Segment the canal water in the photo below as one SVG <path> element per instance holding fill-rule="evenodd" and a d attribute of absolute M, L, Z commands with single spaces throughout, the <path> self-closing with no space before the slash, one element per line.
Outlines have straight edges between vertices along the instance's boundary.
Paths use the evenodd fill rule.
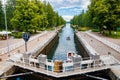
<path fill-rule="evenodd" d="M 64 26 L 59 34 L 59 38 L 58 45 L 57 45 L 55 50 L 53 54 L 52 52 L 53 56 L 51 56 L 52 58 L 50 59 L 57 60 L 66 60 L 67 56 L 67 53 L 70 51 L 72 51 L 76 53 L 78 52 L 76 49 L 74 41 L 74 32 L 73 28 L 70 27 L 70 23 L 66 23 L 66 25 Z"/>

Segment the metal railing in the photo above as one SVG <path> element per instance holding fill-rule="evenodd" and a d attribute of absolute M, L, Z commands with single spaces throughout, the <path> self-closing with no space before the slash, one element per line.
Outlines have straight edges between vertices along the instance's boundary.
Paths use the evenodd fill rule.
<path fill-rule="evenodd" d="M 73 72 L 70 74 L 74 74 L 79 73 L 79 74 L 83 72 L 82 71 L 85 73 L 86 72 L 87 73 L 88 72 L 95 71 L 99 70 L 106 69 L 110 68 L 110 65 L 108 64 L 104 64 L 104 62 L 103 62 L 99 59 L 95 59 L 95 60 L 91 58 L 89 58 L 89 60 L 93 60 L 93 62 L 91 63 L 82 64 L 82 61 L 83 61 L 87 60 L 83 58 L 82 60 L 81 58 L 81 61 L 75 62 L 72 61 L 72 62 L 63 61 L 62 64 L 55 65 L 54 61 L 55 62 L 56 61 L 50 60 L 47 59 L 45 62 L 30 62 L 30 61 L 27 63 L 24 62 L 24 60 L 19 62 L 15 62 L 17 63 L 15 64 L 22 65 L 25 67 L 31 67 L 28 69 L 32 68 L 33 69 L 38 69 L 36 70 L 42 69 L 46 71 L 48 73 L 45 73 L 50 75 L 51 73 L 52 72 L 53 72 L 57 75 L 59 75 L 59 73 L 66 73 L 64 74 L 71 72 Z M 55 69 L 56 68 L 58 69 Z M 40 71 L 41 73 L 41 70 Z"/>

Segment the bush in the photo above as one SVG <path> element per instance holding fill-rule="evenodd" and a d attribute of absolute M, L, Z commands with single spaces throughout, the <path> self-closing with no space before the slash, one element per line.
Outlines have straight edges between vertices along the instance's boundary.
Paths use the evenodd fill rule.
<path fill-rule="evenodd" d="M 78 31 L 86 31 L 90 29 L 87 27 L 78 27 Z"/>
<path fill-rule="evenodd" d="M 120 31 L 117 31 L 116 36 L 114 33 L 115 31 L 110 32 L 113 34 L 109 35 L 109 31 L 105 31 L 105 35 L 112 38 L 120 39 Z"/>
<path fill-rule="evenodd" d="M 14 32 L 13 31 L 12 36 L 14 36 L 14 38 L 22 38 L 22 32 Z"/>
<path fill-rule="evenodd" d="M 92 32 L 99 32 L 99 30 L 97 29 L 92 29 Z"/>

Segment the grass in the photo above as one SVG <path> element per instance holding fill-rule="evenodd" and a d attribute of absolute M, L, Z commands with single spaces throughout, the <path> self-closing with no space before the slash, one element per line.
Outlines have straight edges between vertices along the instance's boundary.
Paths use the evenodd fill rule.
<path fill-rule="evenodd" d="M 92 29 L 92 32 L 99 32 L 99 30 L 97 29 Z"/>
<path fill-rule="evenodd" d="M 52 31 L 56 29 L 61 29 L 61 28 L 65 26 L 63 25 L 59 25 L 61 26 L 53 27 L 41 28 L 40 31 L 46 31 L 44 30 L 51 31 Z"/>
<path fill-rule="evenodd" d="M 120 39 L 120 31 L 117 31 L 115 36 L 114 31 L 110 32 L 112 33 L 110 36 L 108 31 L 105 31 L 105 35 L 112 38 Z"/>
<path fill-rule="evenodd" d="M 78 27 L 78 31 L 85 31 L 89 30 L 89 27 Z"/>
<path fill-rule="evenodd" d="M 105 36 L 117 39 L 120 39 L 120 31 L 117 31 L 115 36 L 115 32 L 114 34 L 115 31 L 111 31 L 111 33 L 113 34 L 109 35 L 109 31 L 107 29 L 104 34 Z M 99 32 L 99 30 L 97 29 L 92 29 L 92 32 Z"/>

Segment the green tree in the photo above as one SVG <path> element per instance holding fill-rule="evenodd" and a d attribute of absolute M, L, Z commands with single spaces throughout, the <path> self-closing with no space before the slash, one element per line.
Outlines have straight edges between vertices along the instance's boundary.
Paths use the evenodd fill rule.
<path fill-rule="evenodd" d="M 42 25 L 41 24 L 42 28 L 47 28 L 48 26 L 47 13 L 47 8 L 46 10 L 47 6 L 46 1 L 44 1 L 43 4 L 43 12 Z"/>
<path fill-rule="evenodd" d="M 16 4 L 15 11 L 13 13 L 14 16 L 13 17 L 11 20 L 11 25 L 12 23 L 13 28 L 19 31 L 33 32 L 33 29 L 35 33 L 37 30 L 41 30 L 41 28 L 45 28 L 43 29 L 50 27 L 58 26 L 62 24 L 63 22 L 65 23 L 64 19 L 61 17 L 55 12 L 50 4 L 50 3 L 43 2 L 43 3 L 39 0 L 16 0 Z"/>
<path fill-rule="evenodd" d="M 15 9 L 16 4 L 16 0 L 7 0 L 6 11 L 7 22 L 8 26 L 7 24 L 9 30 L 12 30 L 12 26 L 10 21 L 13 16 L 13 13 Z"/>
<path fill-rule="evenodd" d="M 99 25 L 100 33 L 103 29 L 105 16 L 108 10 L 104 2 L 104 0 L 97 0 L 99 1 L 92 0 L 91 5 L 89 7 L 89 11 L 91 15 L 91 17 L 93 24 L 97 25 L 98 27 Z"/>
<path fill-rule="evenodd" d="M 2 1 L 1 3 L 2 0 L 0 0 L 0 30 L 1 30 L 5 29 L 4 25 L 5 27 L 4 22 L 5 24 L 4 19 L 4 14 L 2 5 Z"/>
<path fill-rule="evenodd" d="M 120 14 L 119 16 L 120 12 L 120 1 L 118 0 L 96 0 L 98 1 L 94 0 L 91 0 L 91 5 L 89 7 L 89 11 L 91 15 L 92 22 L 97 25 L 99 26 L 101 32 L 103 30 L 103 26 L 106 26 L 109 31 L 110 36 L 111 34 L 111 30 L 114 30 L 112 29 L 120 24 Z"/>
<path fill-rule="evenodd" d="M 108 31 L 109 29 L 109 33 L 111 36 L 111 30 L 118 28 L 116 27 L 120 25 L 120 0 L 105 0 L 104 3 L 105 3 L 107 8 L 107 12 L 105 16 L 104 23 L 105 26 L 106 24 Z"/>
<path fill-rule="evenodd" d="M 42 6 L 40 2 L 37 6 L 36 4 L 36 1 L 34 0 L 28 1 L 30 0 L 17 0 L 17 3 L 16 8 L 14 12 L 14 16 L 11 20 L 12 24 L 14 28 L 20 31 L 32 32 L 34 28 L 34 31 L 36 31 L 36 30 L 39 26 L 40 25 L 42 24 L 41 20 L 43 16 L 42 17 L 43 11 Z"/>
<path fill-rule="evenodd" d="M 50 3 L 48 2 L 46 10 L 47 10 L 47 14 L 46 12 L 47 16 L 47 19 L 49 24 L 48 25 L 49 27 L 53 27 L 54 25 L 54 21 L 53 16 L 54 18 L 54 12 L 52 7 Z"/>

